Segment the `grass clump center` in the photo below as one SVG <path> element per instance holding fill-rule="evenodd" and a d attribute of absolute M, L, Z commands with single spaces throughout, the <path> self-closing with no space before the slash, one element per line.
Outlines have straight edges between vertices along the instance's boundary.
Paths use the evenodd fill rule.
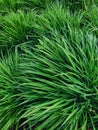
<path fill-rule="evenodd" d="M 92 1 L 92 2 L 88 0 L 84 2 L 78 1 L 70 1 L 48 0 L 47 2 L 44 0 L 32 0 L 28 1 L 22 0 L 9 0 L 5 1 L 1 0 L 0 3 L 0 48 L 0 116 L 0 129 L 3 130 L 98 130 L 98 34 L 97 27 L 98 23 L 98 19 L 97 15 L 98 9 L 97 1 Z"/>

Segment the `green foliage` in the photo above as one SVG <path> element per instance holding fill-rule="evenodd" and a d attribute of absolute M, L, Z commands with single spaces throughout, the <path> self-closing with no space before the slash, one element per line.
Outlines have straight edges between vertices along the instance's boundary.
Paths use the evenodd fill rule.
<path fill-rule="evenodd" d="M 16 13 L 13 12 L 4 17 L 2 25 L 2 30 L 0 32 L 0 39 L 1 45 L 0 43 L 0 48 L 6 48 L 4 47 L 11 48 L 13 46 L 20 44 L 21 44 L 28 41 L 29 42 L 31 42 L 35 44 L 36 40 L 36 33 L 34 31 L 34 26 L 36 19 L 35 21 L 36 15 L 37 14 L 33 11 L 27 13 L 20 11 Z"/>
<path fill-rule="evenodd" d="M 15 124 L 13 123 L 19 122 L 19 117 L 20 117 L 19 115 L 21 114 L 21 110 L 22 106 L 20 107 L 18 103 L 19 103 L 20 98 L 17 98 L 20 96 L 16 93 L 18 93 L 17 87 L 17 83 L 15 79 L 17 71 L 16 72 L 17 68 L 17 64 L 15 56 L 13 56 L 9 55 L 11 56 L 1 59 L 0 60 L 0 129 L 5 130 L 9 130 L 7 129 L 11 127 Z"/>
<path fill-rule="evenodd" d="M 53 4 L 47 7 L 45 11 L 43 11 L 41 15 L 40 14 L 38 18 L 38 22 L 35 26 L 37 30 L 38 34 L 44 36 L 42 35 L 50 36 L 52 31 L 53 34 L 53 32 L 58 31 L 62 33 L 64 32 L 65 34 L 65 32 L 68 33 L 68 26 L 70 26 L 74 28 L 80 29 L 84 27 L 82 20 L 83 22 L 83 15 L 80 11 L 79 13 L 75 12 L 74 14 L 70 13 L 69 9 L 64 9 L 62 5 L 60 3 L 56 3 L 54 4 Z"/>
<path fill-rule="evenodd" d="M 98 130 L 98 62 L 98 7 L 97 0 L 84 0 L 86 1 L 78 0 L 0 0 L 0 130 Z"/>
<path fill-rule="evenodd" d="M 21 5 L 23 1 L 24 0 L 5 0 L 7 1 L 3 0 L 0 0 L 0 11 L 1 13 L 5 13 L 11 11 L 11 10 L 16 11 L 19 7 L 19 5 Z"/>
<path fill-rule="evenodd" d="M 97 39 L 93 35 L 85 34 L 84 36 L 83 32 L 79 32 L 75 31 L 74 34 L 72 29 L 69 38 L 65 37 L 62 35 L 56 33 L 56 36 L 54 36 L 54 40 L 49 39 L 45 37 L 40 42 L 40 43 L 35 50 L 35 53 L 29 50 L 25 50 L 26 52 L 23 59 L 24 62 L 20 64 L 19 70 L 21 70 L 21 74 L 23 78 L 25 83 L 23 88 L 21 88 L 24 93 L 25 91 L 25 100 L 28 100 L 32 105 L 29 104 L 27 110 L 23 115 L 22 118 L 27 118 L 26 122 L 30 121 L 32 126 L 39 124 L 37 127 L 38 130 L 47 129 L 53 130 L 55 129 L 59 130 L 60 129 L 68 129 L 73 130 L 73 129 L 77 130 L 80 128 L 84 130 L 91 127 L 96 130 L 97 121 L 96 118 L 98 118 L 97 108 L 98 98 L 98 52 Z"/>
<path fill-rule="evenodd" d="M 98 7 L 94 5 L 94 7 L 93 5 L 90 9 L 88 8 L 85 13 L 86 20 L 87 24 L 89 24 L 90 27 L 89 27 L 98 37 Z"/>
<path fill-rule="evenodd" d="M 34 9 L 34 8 L 38 10 L 45 9 L 46 5 L 49 5 L 47 4 L 52 3 L 50 2 L 55 0 L 46 0 L 48 1 L 44 0 L 27 0 L 29 1 L 25 0 L 0 0 L 0 12 L 3 14 L 5 14 L 12 11 L 17 12 L 19 10 L 26 10 L 24 11 L 29 10 Z"/>

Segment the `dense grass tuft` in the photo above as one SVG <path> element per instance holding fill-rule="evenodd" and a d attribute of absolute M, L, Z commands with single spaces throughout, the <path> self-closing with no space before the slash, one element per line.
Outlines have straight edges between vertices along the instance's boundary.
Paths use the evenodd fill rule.
<path fill-rule="evenodd" d="M 48 129 L 52 130 L 57 129 L 57 130 L 62 129 L 79 130 L 77 129 L 87 130 L 87 128 L 91 128 L 95 130 L 98 124 L 97 119 L 98 115 L 97 111 L 98 97 L 97 91 L 98 79 L 98 53 L 97 38 L 92 35 L 86 34 L 84 35 L 81 31 L 79 35 L 77 31 L 72 34 L 69 39 L 59 34 L 55 36 L 55 40 L 51 40 L 45 37 L 40 42 L 40 44 L 36 50 L 35 54 L 30 51 L 26 50 L 26 54 L 24 56 L 23 60 L 25 62 L 21 63 L 19 69 L 22 70 L 21 74 L 25 84 L 21 88 L 28 103 L 26 111 L 22 116 L 22 118 L 27 118 L 27 122 L 31 122 L 32 127 L 38 124 L 37 129 Z M 32 104 L 30 106 L 29 102 Z"/>
<path fill-rule="evenodd" d="M 46 10 L 42 11 L 43 12 L 39 15 L 37 24 L 35 25 L 36 31 L 38 34 L 38 35 L 50 37 L 52 38 L 52 34 L 50 33 L 57 32 L 55 31 L 59 32 L 59 33 L 64 35 L 68 33 L 69 31 L 69 26 L 73 27 L 74 29 L 76 28 L 77 30 L 82 29 L 84 29 L 82 28 L 86 29 L 86 27 L 84 28 L 84 25 L 83 20 L 84 22 L 83 14 L 79 11 L 78 13 L 76 12 L 75 11 L 73 15 L 69 10 L 70 9 L 64 8 L 63 7 L 60 3 L 57 2 L 57 3 L 51 5 L 46 8 Z"/>
<path fill-rule="evenodd" d="M 85 19 L 87 23 L 88 25 L 89 23 L 89 29 L 96 35 L 97 35 L 98 38 L 98 7 L 95 5 L 93 6 L 89 9 L 86 10 L 85 15 Z"/>
<path fill-rule="evenodd" d="M 97 0 L 84 0 L 86 1 L 78 0 L 35 0 L 0 0 L 0 130 L 98 130 L 98 7 Z"/>
<path fill-rule="evenodd" d="M 34 25 L 36 21 L 36 13 L 33 11 L 27 13 L 20 11 L 16 13 L 13 12 L 8 15 L 4 17 L 3 22 L 1 25 L 2 29 L 1 31 L 0 29 L 0 39 L 1 45 L 0 43 L 0 48 L 10 48 L 15 46 L 16 45 L 23 44 L 21 43 L 27 42 L 31 43 L 31 42 L 35 44 L 37 39 L 36 36 L 36 34 L 34 30 Z"/>
<path fill-rule="evenodd" d="M 16 76 L 15 76 L 17 72 L 16 69 L 17 71 L 17 62 L 15 56 L 14 57 L 10 55 L 10 56 L 6 58 L 0 59 L 0 129 L 3 130 L 7 130 L 15 124 L 13 123 L 19 122 L 19 118 L 21 113 L 21 108 L 23 108 L 19 106 L 19 103 L 18 105 L 20 99 L 18 97 L 17 83 L 15 79 Z"/>

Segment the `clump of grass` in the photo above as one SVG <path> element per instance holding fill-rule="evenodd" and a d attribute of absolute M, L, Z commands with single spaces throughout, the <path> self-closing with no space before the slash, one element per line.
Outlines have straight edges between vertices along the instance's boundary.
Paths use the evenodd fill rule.
<path fill-rule="evenodd" d="M 2 27 L 2 30 L 0 30 L 0 46 L 1 50 L 3 48 L 7 48 L 7 49 L 23 43 L 25 42 L 29 42 L 30 44 L 32 41 L 32 45 L 33 43 L 35 44 L 37 39 L 36 36 L 36 34 L 34 30 L 34 25 L 36 21 L 36 13 L 33 11 L 27 13 L 20 11 L 16 13 L 13 12 L 6 16 L 5 16 L 3 20 L 4 20 L 1 27 Z"/>
<path fill-rule="evenodd" d="M 53 1 L 55 0 L 46 0 L 48 1 L 44 0 L 28 0 L 30 1 L 24 0 L 9 0 L 3 1 L 5 0 L 0 0 L 0 13 L 4 14 L 3 15 L 8 13 L 9 12 L 13 11 L 16 12 L 19 10 L 24 10 L 25 11 L 33 9 L 36 9 L 38 12 L 38 10 L 42 10 L 46 8 L 47 5 Z"/>
<path fill-rule="evenodd" d="M 98 22 L 97 13 L 98 11 L 97 6 L 94 5 L 95 1 L 86 0 L 85 2 L 81 1 L 49 0 L 32 0 L 28 1 L 24 0 L 0 0 L 0 14 L 0 59 L 0 130 L 17 130 L 21 129 L 34 130 L 78 130 L 98 130 L 98 110 L 97 106 L 98 102 L 98 49 L 97 28 Z M 34 8 L 39 12 L 35 13 Z M 89 7 L 91 7 L 91 11 L 90 12 Z M 92 4 L 93 2 L 93 6 L 89 6 Z"/>
<path fill-rule="evenodd" d="M 98 7 L 96 5 L 92 6 L 89 10 L 89 8 L 85 11 L 85 15 L 84 16 L 86 20 L 85 23 L 87 23 L 89 26 L 89 30 L 91 31 L 98 36 Z"/>
<path fill-rule="evenodd" d="M 63 6 L 67 8 L 67 7 L 70 8 L 71 11 L 79 10 L 83 9 L 81 10 L 84 10 L 89 6 L 93 4 L 93 5 L 96 4 L 97 4 L 97 0 L 84 0 L 86 1 L 82 0 L 73 0 L 75 1 L 71 0 L 46 0 L 48 1 L 44 0 L 28 0 L 30 1 L 24 0 L 5 0 L 7 1 L 3 0 L 0 0 L 0 13 L 5 14 L 11 11 L 17 12 L 15 11 L 20 10 L 26 10 L 24 11 L 29 10 L 35 8 L 38 10 L 41 10 L 46 8 L 48 4 L 49 5 L 51 3 L 60 2 Z"/>
<path fill-rule="evenodd" d="M 0 13 L 4 14 L 13 10 L 13 11 L 17 11 L 15 10 L 19 9 L 19 7 L 22 3 L 24 0 L 9 0 L 3 1 L 5 0 L 0 0 Z"/>
<path fill-rule="evenodd" d="M 51 5 L 46 8 L 47 9 L 41 12 L 43 13 L 38 16 L 38 21 L 36 25 L 35 24 L 36 31 L 38 34 L 39 35 L 43 36 L 47 36 L 51 38 L 52 38 L 51 33 L 55 32 L 55 31 L 59 32 L 64 35 L 69 32 L 68 27 L 69 26 L 73 27 L 73 29 L 77 28 L 77 30 L 84 28 L 84 23 L 82 22 L 83 20 L 83 15 L 80 11 L 79 13 L 75 12 L 74 14 L 71 13 L 69 9 L 65 8 L 63 8 L 62 4 L 57 2 L 57 3 Z"/>
<path fill-rule="evenodd" d="M 17 123 L 19 122 L 19 118 L 21 114 L 22 106 L 20 108 L 19 103 L 19 101 L 21 97 L 18 98 L 19 94 L 17 88 L 17 83 L 15 79 L 17 71 L 17 64 L 16 57 L 13 55 L 9 55 L 9 57 L 4 58 L 4 56 L 1 60 L 0 58 L 0 129 L 4 130 L 8 130 L 9 128 L 13 126 L 14 122 L 16 125 L 16 121 Z"/>
<path fill-rule="evenodd" d="M 20 90 L 24 93 L 21 94 L 26 101 L 28 102 L 26 106 L 26 110 L 21 117 L 27 119 L 23 124 L 30 122 L 30 126 L 32 127 L 36 126 L 36 129 L 49 129 L 53 130 L 55 129 L 60 130 L 58 129 L 82 130 L 86 130 L 90 128 L 96 130 L 98 122 L 98 111 L 97 107 L 98 101 L 98 93 L 97 89 L 98 85 L 98 51 L 97 40 L 95 36 L 81 32 L 71 30 L 70 38 L 65 37 L 59 34 L 55 36 L 54 40 L 44 37 L 43 40 L 40 40 L 40 43 L 35 50 L 35 53 L 32 53 L 30 46 L 30 50 L 25 50 L 27 54 L 24 54 L 24 58 L 19 66 L 20 74 L 24 80 L 20 86 Z"/>

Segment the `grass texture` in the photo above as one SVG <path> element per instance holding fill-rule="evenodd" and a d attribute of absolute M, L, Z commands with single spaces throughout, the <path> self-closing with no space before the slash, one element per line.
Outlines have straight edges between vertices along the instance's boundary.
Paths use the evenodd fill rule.
<path fill-rule="evenodd" d="M 88 0 L 84 1 L 70 0 L 28 0 L 0 0 L 0 130 L 98 130 L 98 5 L 97 0 Z"/>

